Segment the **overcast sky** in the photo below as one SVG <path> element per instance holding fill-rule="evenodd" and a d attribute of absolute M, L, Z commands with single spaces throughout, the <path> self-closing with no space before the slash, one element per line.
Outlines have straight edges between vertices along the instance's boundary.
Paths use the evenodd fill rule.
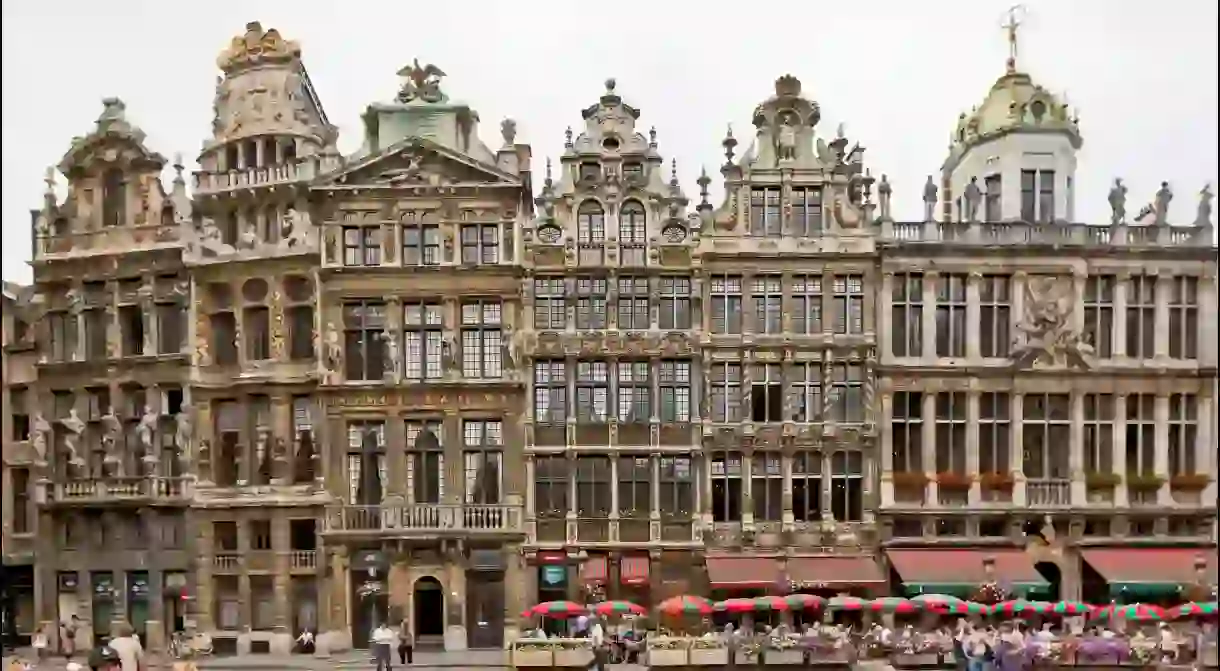
<path fill-rule="evenodd" d="M 642 110 L 641 131 L 656 126 L 661 153 L 677 159 L 683 187 L 695 201 L 701 165 L 718 178 L 722 137 L 729 122 L 747 139 L 751 109 L 772 93 L 774 78 L 789 72 L 802 80 L 806 94 L 820 102 L 825 135 L 844 122 L 848 136 L 867 147 L 866 162 L 874 174 L 889 174 L 897 219 L 921 217 L 920 191 L 926 175 L 937 170 L 959 113 L 978 103 L 1003 70 L 1007 47 L 1000 25 L 1011 0 L 722 3 L 688 0 L 583 4 L 548 0 L 437 2 L 220 1 L 205 2 L 44 0 L 5 0 L 3 10 L 3 277 L 28 282 L 29 209 L 41 206 L 44 169 L 60 160 L 73 136 L 89 132 L 106 96 L 120 96 L 154 151 L 193 159 L 210 129 L 217 53 L 253 19 L 297 41 L 328 115 L 341 129 L 340 149 L 347 154 L 359 146 L 359 114 L 369 102 L 392 100 L 399 83 L 394 72 L 415 57 L 446 70 L 445 91 L 479 111 L 484 141 L 498 147 L 500 119 L 518 119 L 518 140 L 533 144 L 536 172 L 561 151 L 565 127 L 580 125 L 580 109 L 595 102 L 607 77 L 615 77 L 624 100 Z M 1084 145 L 1078 177 L 1077 214 L 1094 222 L 1108 219 L 1106 196 L 1112 177 L 1123 176 L 1130 187 L 1129 212 L 1150 200 L 1160 181 L 1169 180 L 1176 193 L 1170 218 L 1190 222 L 1200 187 L 1217 177 L 1217 2 L 1210 0 L 1115 1 L 1111 0 L 1029 0 L 1021 38 L 1021 68 L 1080 109 Z"/>

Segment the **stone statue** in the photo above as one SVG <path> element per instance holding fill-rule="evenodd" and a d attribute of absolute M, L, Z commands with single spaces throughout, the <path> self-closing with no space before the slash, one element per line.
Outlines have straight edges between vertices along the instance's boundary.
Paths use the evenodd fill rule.
<path fill-rule="evenodd" d="M 179 451 L 180 458 L 184 461 L 189 461 L 191 457 L 191 444 L 193 427 L 190 413 L 184 409 L 175 415 L 175 443 Z"/>
<path fill-rule="evenodd" d="M 65 297 L 67 301 L 69 310 L 75 314 L 80 313 L 84 306 L 84 294 L 82 289 L 74 286 L 65 293 Z"/>
<path fill-rule="evenodd" d="M 443 344 L 443 356 L 446 370 L 453 373 L 460 373 L 461 369 L 461 360 L 456 338 L 451 334 L 445 334 Z"/>
<path fill-rule="evenodd" d="M 501 356 L 502 360 L 501 364 L 504 371 L 512 370 L 516 368 L 515 351 L 515 343 L 511 333 L 505 333 L 501 343 Z"/>
<path fill-rule="evenodd" d="M 1199 200 L 1194 225 L 1198 227 L 1205 227 L 1211 225 L 1213 192 L 1212 192 L 1210 183 L 1204 186 L 1199 193 Z"/>
<path fill-rule="evenodd" d="M 1160 189 L 1156 192 L 1154 200 L 1154 210 L 1155 218 L 1154 223 L 1157 225 L 1165 225 L 1168 223 L 1167 218 L 1168 210 L 1173 197 L 1173 193 L 1169 186 L 1168 182 L 1162 182 Z"/>
<path fill-rule="evenodd" d="M 260 244 L 260 240 L 256 226 L 256 222 L 252 221 L 247 221 L 244 226 L 239 237 L 238 244 L 238 249 L 250 250 L 255 249 Z"/>
<path fill-rule="evenodd" d="M 405 66 L 398 71 L 397 75 L 405 79 L 396 99 L 403 104 L 418 99 L 425 102 L 439 102 L 445 98 L 439 87 L 440 80 L 447 75 L 438 67 L 432 64 L 421 66 L 417 57 L 412 64 Z"/>
<path fill-rule="evenodd" d="M 384 374 L 392 379 L 396 383 L 400 381 L 399 372 L 400 349 L 398 335 L 393 329 L 388 329 L 379 334 L 379 338 L 385 343 Z"/>
<path fill-rule="evenodd" d="M 981 190 L 977 184 L 977 177 L 971 177 L 970 181 L 965 188 L 963 195 L 966 208 L 966 222 L 975 224 L 978 220 L 978 211 L 982 196 Z"/>
<path fill-rule="evenodd" d="M 515 142 L 517 131 L 517 126 L 516 121 L 510 118 L 506 118 L 501 123 L 500 127 L 502 138 L 506 146 L 512 146 Z"/>
<path fill-rule="evenodd" d="M 342 346 L 337 328 L 333 322 L 327 324 L 323 346 L 323 364 L 326 371 L 333 375 L 337 375 L 341 372 L 341 368 L 343 360 Z"/>
<path fill-rule="evenodd" d="M 832 214 L 836 222 L 841 229 L 855 229 L 859 227 L 862 222 L 862 215 L 857 207 L 850 202 L 846 202 L 841 193 L 836 193 L 833 199 L 832 210 Z"/>
<path fill-rule="evenodd" d="M 1075 309 L 1075 299 L 1071 281 L 1067 279 L 1045 276 L 1030 278 L 1025 287 L 1025 316 L 1016 326 L 1026 337 L 1025 343 L 1015 343 L 1013 355 L 1013 369 L 1028 369 L 1038 362 L 1062 363 L 1076 368 L 1089 368 L 1093 348 L 1082 339 L 1082 335 L 1071 330 L 1071 316 Z"/>
<path fill-rule="evenodd" d="M 1114 183 L 1109 193 L 1108 200 L 1112 212 L 1111 219 L 1111 225 L 1117 226 L 1125 223 L 1126 213 L 1125 205 L 1128 188 L 1123 183 L 1122 178 L 1115 178 Z"/>
<path fill-rule="evenodd" d="M 883 174 L 878 185 L 880 220 L 891 220 L 891 205 L 892 189 L 891 185 L 888 181 L 887 175 Z"/>
<path fill-rule="evenodd" d="M 136 428 L 136 431 L 140 441 L 142 449 L 145 455 L 156 454 L 154 439 L 158 419 L 158 415 L 154 413 L 150 406 L 145 405 L 143 414 Z"/>
<path fill-rule="evenodd" d="M 267 453 L 267 449 L 270 437 L 269 429 L 265 427 L 259 427 L 256 432 L 255 447 L 256 464 L 260 470 L 264 463 Z"/>
<path fill-rule="evenodd" d="M 81 457 L 78 450 L 80 438 L 87 425 L 80 419 L 75 408 L 71 408 L 68 417 L 60 420 L 60 424 L 67 430 L 64 439 L 64 445 L 68 453 L 68 462 L 70 466 L 79 468 L 85 466 L 85 461 Z"/>
<path fill-rule="evenodd" d="M 50 440 L 51 428 L 49 422 L 39 413 L 35 413 L 32 419 L 32 445 L 40 462 L 46 462 L 47 446 Z"/>
<path fill-rule="evenodd" d="M 924 222 L 930 222 L 934 220 L 934 212 L 938 199 L 938 189 L 933 179 L 933 175 L 928 175 L 923 191 L 924 217 Z"/>
<path fill-rule="evenodd" d="M 298 211 L 294 208 L 288 208 L 281 220 L 281 239 L 284 245 L 291 248 L 307 244 L 311 230 L 311 223 L 308 211 Z"/>
<path fill-rule="evenodd" d="M 109 406 L 106 413 L 101 419 L 103 429 L 102 442 L 104 450 L 103 463 L 111 465 L 121 464 L 122 459 L 118 452 L 118 439 L 122 432 L 122 425 L 114 410 L 113 406 Z"/>
<path fill-rule="evenodd" d="M 776 148 L 778 160 L 796 160 L 797 130 L 792 114 L 788 113 L 783 115 L 776 130 Z"/>

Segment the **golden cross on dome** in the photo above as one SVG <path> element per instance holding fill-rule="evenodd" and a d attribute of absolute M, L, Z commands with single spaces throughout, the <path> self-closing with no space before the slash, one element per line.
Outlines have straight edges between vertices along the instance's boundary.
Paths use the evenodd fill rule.
<path fill-rule="evenodd" d="M 1018 16 L 1024 16 L 1026 12 L 1026 6 L 1018 4 L 1011 7 L 1007 10 L 1007 21 L 1000 26 L 1006 31 L 1009 47 L 1009 56 L 1006 64 L 1008 73 L 1015 73 L 1018 54 L 1018 30 L 1022 24 Z"/>

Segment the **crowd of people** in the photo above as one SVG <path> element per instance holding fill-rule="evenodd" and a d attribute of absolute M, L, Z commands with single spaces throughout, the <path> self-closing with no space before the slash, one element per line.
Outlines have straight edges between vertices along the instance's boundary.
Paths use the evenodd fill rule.
<path fill-rule="evenodd" d="M 30 637 L 35 659 L 30 660 L 18 658 L 11 662 L 5 671 L 34 671 L 54 656 L 63 655 L 66 671 L 143 671 L 146 664 L 144 651 L 138 635 L 129 623 L 119 624 L 113 637 L 102 637 L 89 651 L 80 651 L 76 644 L 77 634 L 83 625 L 75 614 L 69 620 L 59 625 L 58 650 L 51 650 L 49 633 L 44 629 L 39 629 Z"/>

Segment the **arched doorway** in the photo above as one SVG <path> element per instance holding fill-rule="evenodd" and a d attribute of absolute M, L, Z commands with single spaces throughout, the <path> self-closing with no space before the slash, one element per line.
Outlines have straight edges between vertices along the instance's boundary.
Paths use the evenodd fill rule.
<path fill-rule="evenodd" d="M 1047 598 L 1051 601 L 1057 601 L 1062 599 L 1062 572 L 1060 568 L 1056 563 L 1047 561 L 1034 563 L 1035 569 L 1046 579 L 1049 584 L 1049 588 Z"/>
<path fill-rule="evenodd" d="M 443 640 L 444 628 L 444 590 L 441 584 L 436 578 L 429 576 L 419 578 L 415 583 L 413 590 L 413 625 L 418 644 L 423 644 L 428 641 L 418 640 L 430 637 L 437 637 Z"/>

